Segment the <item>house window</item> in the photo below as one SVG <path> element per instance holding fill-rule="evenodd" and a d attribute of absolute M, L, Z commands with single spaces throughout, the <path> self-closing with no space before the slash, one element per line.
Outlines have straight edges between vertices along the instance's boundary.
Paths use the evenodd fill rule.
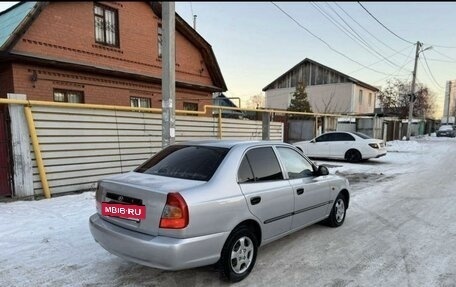
<path fill-rule="evenodd" d="M 371 106 L 372 104 L 372 93 L 369 93 L 369 97 L 368 102 L 369 100 L 368 105 Z"/>
<path fill-rule="evenodd" d="M 363 90 L 360 89 L 359 92 L 359 105 L 362 105 L 362 100 L 363 96 L 362 98 L 363 94 Z"/>
<path fill-rule="evenodd" d="M 162 44 L 163 38 L 162 31 L 162 27 L 161 23 L 158 23 L 158 29 L 157 33 L 158 37 L 158 57 L 161 58 L 162 56 Z"/>
<path fill-rule="evenodd" d="M 84 93 L 81 91 L 66 90 L 58 89 L 54 89 L 53 93 L 53 97 L 55 102 L 59 102 L 78 103 L 83 103 Z"/>
<path fill-rule="evenodd" d="M 112 46 L 119 47 L 119 38 L 118 15 L 118 11 L 114 9 L 109 7 L 97 4 L 94 6 L 95 40 L 96 42 L 102 44 Z"/>
<path fill-rule="evenodd" d="M 151 107 L 151 102 L 150 98 L 135 97 L 131 97 L 130 99 L 130 103 L 131 107 L 149 108 Z"/>
<path fill-rule="evenodd" d="M 183 105 L 183 109 L 189 111 L 198 111 L 198 103 L 186 102 L 184 102 Z M 188 115 L 193 116 L 196 114 L 191 114 L 192 113 L 188 114 L 185 115 Z"/>

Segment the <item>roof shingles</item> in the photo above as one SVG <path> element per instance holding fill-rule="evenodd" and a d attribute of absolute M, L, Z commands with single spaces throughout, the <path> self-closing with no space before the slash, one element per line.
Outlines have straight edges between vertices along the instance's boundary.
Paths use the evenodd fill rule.
<path fill-rule="evenodd" d="M 34 7 L 37 2 L 33 1 L 34 2 L 22 2 L 1 13 L 0 14 L 0 50 L 3 50 L 5 48 L 4 46 L 8 41 L 12 35 L 24 20 L 26 17 Z"/>

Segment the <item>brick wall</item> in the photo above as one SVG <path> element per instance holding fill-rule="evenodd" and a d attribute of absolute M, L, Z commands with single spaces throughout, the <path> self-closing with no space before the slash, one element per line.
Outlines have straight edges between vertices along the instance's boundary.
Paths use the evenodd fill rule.
<path fill-rule="evenodd" d="M 54 69 L 42 66 L 22 64 L 13 64 L 14 90 L 15 93 L 26 94 L 29 100 L 53 101 L 53 89 L 59 89 L 80 91 L 84 93 L 84 102 L 90 104 L 119 105 L 130 106 L 130 97 L 141 97 L 151 99 L 152 108 L 161 108 L 161 89 L 160 85 L 114 77 L 101 76 L 96 74 L 82 73 L 60 69 Z M 183 109 L 183 101 L 188 102 L 197 103 L 201 111 L 205 105 L 211 104 L 211 94 L 207 92 L 201 92 L 189 89 L 182 89 L 178 88 L 176 91 L 176 109 Z M 31 81 L 33 73 L 36 73 L 36 81 Z"/>
<path fill-rule="evenodd" d="M 99 2 L 118 11 L 119 19 L 119 47 L 104 46 L 95 42 L 93 2 L 50 2 L 38 16 L 12 49 L 16 52 L 92 66 L 117 70 L 135 74 L 162 78 L 162 62 L 158 55 L 158 26 L 161 21 L 146 2 Z M 115 77 L 110 77 L 23 63 L 15 63 L 10 67 L 5 66 L 0 73 L 0 97 L 6 97 L 6 92 L 25 93 L 29 99 L 53 101 L 53 89 L 75 90 L 84 92 L 84 102 L 96 104 L 130 105 L 130 96 L 151 98 L 152 107 L 161 107 L 161 88 L 159 84 L 154 84 Z M 176 31 L 176 80 L 208 87 L 214 85 L 200 51 L 185 36 Z M 211 104 L 211 92 L 177 88 L 176 93 L 176 109 L 183 109 L 183 101 L 197 103 L 200 110 L 206 104 Z M 37 81 L 30 80 L 35 70 Z M 12 79 L 10 84 L 2 84 Z"/>
<path fill-rule="evenodd" d="M 94 2 L 51 2 L 40 14 L 16 45 L 14 51 L 24 52 L 47 56 L 51 55 L 59 58 L 91 65 L 103 66 L 157 77 L 161 77 L 161 61 L 158 56 L 158 38 L 157 34 L 158 24 L 161 20 L 157 17 L 146 2 L 102 2 L 107 6 L 117 9 L 119 16 L 119 26 L 120 44 L 119 48 L 106 46 L 96 43 L 94 33 Z M 176 80 L 209 85 L 213 84 L 200 52 L 180 33 L 176 31 Z"/>
<path fill-rule="evenodd" d="M 5 98 L 7 97 L 7 93 L 13 93 L 14 91 L 13 76 L 11 66 L 10 64 L 6 64 L 2 66 L 0 66 L 0 98 Z"/>

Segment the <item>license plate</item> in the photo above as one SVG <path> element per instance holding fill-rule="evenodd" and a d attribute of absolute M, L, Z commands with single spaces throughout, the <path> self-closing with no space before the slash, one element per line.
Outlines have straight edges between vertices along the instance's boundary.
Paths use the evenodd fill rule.
<path fill-rule="evenodd" d="M 140 220 L 146 218 L 146 207 L 143 205 L 120 204 L 115 203 L 102 202 L 102 216 L 109 216 L 116 217 L 133 220 Z"/>

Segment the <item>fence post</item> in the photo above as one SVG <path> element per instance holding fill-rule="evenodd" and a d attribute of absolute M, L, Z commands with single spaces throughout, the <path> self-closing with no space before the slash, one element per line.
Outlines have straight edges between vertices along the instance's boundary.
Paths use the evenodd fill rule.
<path fill-rule="evenodd" d="M 270 113 L 266 112 L 263 112 L 262 115 L 262 140 L 269 140 L 270 138 Z"/>
<path fill-rule="evenodd" d="M 25 106 L 24 108 L 26 119 L 27 119 L 28 127 L 34 151 L 35 157 L 40 178 L 42 184 L 43 192 L 46 198 L 50 198 L 51 196 L 48 184 L 46 173 L 45 171 L 38 139 L 32 113 L 30 106 Z"/>
<path fill-rule="evenodd" d="M 27 123 L 22 105 L 14 104 L 10 104 L 8 107 L 11 120 L 10 124 L 12 149 L 14 189 L 14 196 L 18 198 L 30 197 L 34 195 L 33 180 L 33 173 L 31 156 L 29 135 L 27 127 Z M 22 94 L 11 94 L 7 94 L 8 99 L 26 100 L 26 95 Z"/>
<path fill-rule="evenodd" d="M 220 107 L 218 110 L 218 139 L 222 139 L 223 134 L 222 133 L 222 111 Z"/>

